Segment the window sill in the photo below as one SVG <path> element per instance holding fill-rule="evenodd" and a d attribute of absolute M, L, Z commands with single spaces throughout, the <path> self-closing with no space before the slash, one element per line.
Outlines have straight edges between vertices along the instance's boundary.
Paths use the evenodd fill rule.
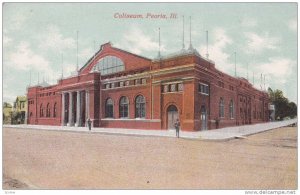
<path fill-rule="evenodd" d="M 209 96 L 210 95 L 205 93 L 199 92 L 197 92 L 203 95 Z"/>
<path fill-rule="evenodd" d="M 141 117 L 143 118 L 134 118 L 137 120 L 145 120 L 145 117 Z"/>

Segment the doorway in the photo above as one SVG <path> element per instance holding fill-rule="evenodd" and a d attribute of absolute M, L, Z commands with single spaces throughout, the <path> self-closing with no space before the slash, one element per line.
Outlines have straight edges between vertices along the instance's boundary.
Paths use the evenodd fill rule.
<path fill-rule="evenodd" d="M 199 112 L 201 112 L 200 116 L 201 126 L 201 130 L 207 130 L 207 114 L 205 106 L 201 106 L 201 111 Z"/>
<path fill-rule="evenodd" d="M 174 125 L 177 119 L 179 119 L 178 115 L 178 111 L 176 106 L 172 105 L 170 105 L 167 110 L 167 114 L 168 128 L 170 130 L 175 130 L 175 126 Z"/>

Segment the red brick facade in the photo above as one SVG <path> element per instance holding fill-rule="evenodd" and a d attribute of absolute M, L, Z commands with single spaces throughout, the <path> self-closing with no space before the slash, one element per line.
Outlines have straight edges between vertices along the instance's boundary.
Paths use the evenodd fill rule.
<path fill-rule="evenodd" d="M 28 124 L 85 126 L 88 118 L 92 119 L 94 127 L 148 129 L 168 129 L 173 128 L 174 119 L 179 118 L 182 130 L 193 131 L 264 122 L 269 120 L 268 111 L 268 94 L 254 88 L 246 79 L 232 77 L 216 69 L 213 62 L 203 58 L 194 50 L 184 52 L 164 58 L 152 60 L 112 47 L 110 43 L 105 43 L 100 49 L 78 72 L 78 75 L 61 79 L 56 85 L 48 86 L 39 85 L 28 88 Z M 124 63 L 124 69 L 103 75 L 93 69 L 96 64 L 107 56 L 115 56 Z M 107 117 L 108 107 L 108 99 L 112 100 L 112 117 Z M 139 107 L 136 102 L 140 94 L 146 101 Z M 122 106 L 120 100 L 123 96 L 128 102 L 121 112 Z M 136 117 L 139 110 L 146 116 Z M 126 117 L 124 117 L 124 109 Z"/>

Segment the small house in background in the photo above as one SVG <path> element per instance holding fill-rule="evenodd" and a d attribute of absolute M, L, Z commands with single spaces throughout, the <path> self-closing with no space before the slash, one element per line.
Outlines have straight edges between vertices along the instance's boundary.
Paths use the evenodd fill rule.
<path fill-rule="evenodd" d="M 12 124 L 24 124 L 26 122 L 27 104 L 27 97 L 25 96 L 17 96 L 16 101 L 15 100 L 13 109 L 12 118 Z"/>
<path fill-rule="evenodd" d="M 12 109 L 12 105 L 10 103 L 4 102 L 3 105 L 3 124 L 11 124 Z"/>

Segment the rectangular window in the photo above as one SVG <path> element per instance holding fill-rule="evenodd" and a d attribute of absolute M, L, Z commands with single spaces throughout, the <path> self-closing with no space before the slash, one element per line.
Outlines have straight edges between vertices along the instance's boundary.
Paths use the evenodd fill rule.
<path fill-rule="evenodd" d="M 221 81 L 218 81 L 218 86 L 221 87 Z"/>
<path fill-rule="evenodd" d="M 210 95 L 209 94 L 209 86 L 206 86 L 206 94 Z"/>
<path fill-rule="evenodd" d="M 135 81 L 135 85 L 139 85 L 140 83 L 140 79 L 135 79 L 134 83 Z"/>
<path fill-rule="evenodd" d="M 122 81 L 119 83 L 120 87 L 123 87 L 124 85 L 124 81 Z"/>
<path fill-rule="evenodd" d="M 169 92 L 169 86 L 168 85 L 164 85 L 164 88 L 163 92 L 165 93 Z"/>
<path fill-rule="evenodd" d="M 142 84 L 146 84 L 146 79 L 144 77 L 142 80 Z"/>
<path fill-rule="evenodd" d="M 106 84 L 106 89 L 109 89 L 110 87 L 110 83 Z"/>
<path fill-rule="evenodd" d="M 130 81 L 126 81 L 125 84 L 127 86 L 131 85 L 130 84 Z"/>
<path fill-rule="evenodd" d="M 199 92 L 206 95 L 209 95 L 209 86 L 206 84 L 199 83 Z"/>
<path fill-rule="evenodd" d="M 183 83 L 179 83 L 178 86 L 178 91 L 183 91 Z"/>
<path fill-rule="evenodd" d="M 176 90 L 176 84 L 171 84 L 171 92 L 175 92 Z"/>

